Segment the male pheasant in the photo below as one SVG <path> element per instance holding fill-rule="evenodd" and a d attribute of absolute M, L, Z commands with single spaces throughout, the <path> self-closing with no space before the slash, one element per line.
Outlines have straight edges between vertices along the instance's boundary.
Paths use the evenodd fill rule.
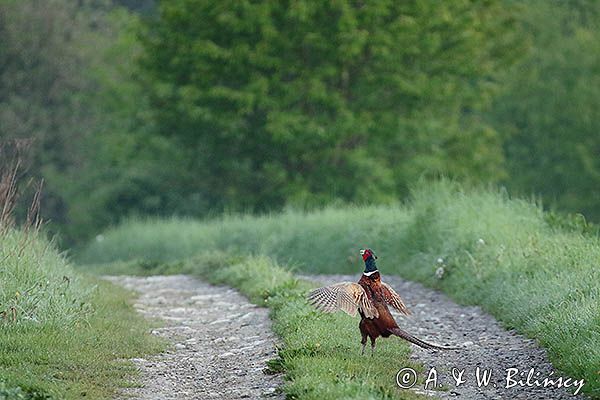
<path fill-rule="evenodd" d="M 439 346 L 426 342 L 401 329 L 396 322 L 390 312 L 388 306 L 391 306 L 405 315 L 410 315 L 409 311 L 396 291 L 389 285 L 381 281 L 381 277 L 375 262 L 376 257 L 371 249 L 359 250 L 365 263 L 365 269 L 363 275 L 358 283 L 348 282 L 339 283 L 315 289 L 309 294 L 308 299 L 316 308 L 324 312 L 334 312 L 340 310 L 352 316 L 356 316 L 357 310 L 361 317 L 359 327 L 362 337 L 362 354 L 364 354 L 367 338 L 370 337 L 372 354 L 375 349 L 375 341 L 380 336 L 386 338 L 392 335 L 400 337 L 416 345 L 426 349 L 452 350 L 457 348 Z"/>

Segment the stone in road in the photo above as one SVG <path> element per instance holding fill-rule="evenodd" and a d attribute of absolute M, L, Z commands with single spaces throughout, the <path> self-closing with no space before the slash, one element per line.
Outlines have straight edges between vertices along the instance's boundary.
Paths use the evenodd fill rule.
<path fill-rule="evenodd" d="M 141 372 L 141 387 L 125 389 L 122 393 L 122 398 L 157 399 L 257 399 L 262 397 L 284 398 L 276 389 L 281 383 L 281 376 L 265 374 L 266 361 L 276 356 L 275 345 L 276 339 L 272 331 L 267 309 L 255 306 L 232 288 L 212 286 L 187 275 L 136 277 L 122 276 L 106 278 L 111 281 L 139 293 L 135 305 L 136 309 L 148 318 L 163 320 L 165 326 L 152 332 L 172 343 L 171 347 L 164 353 L 144 359 L 133 360 Z"/>

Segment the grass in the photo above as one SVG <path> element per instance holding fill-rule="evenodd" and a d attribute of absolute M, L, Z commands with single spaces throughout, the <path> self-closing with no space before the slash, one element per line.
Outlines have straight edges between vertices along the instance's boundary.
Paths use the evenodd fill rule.
<path fill-rule="evenodd" d="M 226 284 L 237 288 L 256 303 L 271 308 L 275 332 L 283 339 L 283 346 L 279 353 L 280 359 L 270 362 L 273 368 L 281 367 L 286 371 L 287 379 L 284 390 L 288 398 L 297 399 L 408 399 L 426 398 L 396 387 L 395 374 L 404 367 L 421 368 L 407 359 L 410 352 L 408 345 L 398 340 L 387 340 L 379 346 L 374 357 L 360 355 L 360 336 L 357 319 L 341 314 L 322 314 L 306 303 L 306 292 L 312 286 L 296 278 L 288 271 L 279 267 L 270 259 L 261 257 L 248 259 L 239 263 L 217 269 L 212 268 L 199 272 L 214 283 Z M 195 260 L 191 260 L 192 265 L 200 265 Z"/>
<path fill-rule="evenodd" d="M 83 397 L 97 399 L 112 398 L 117 388 L 128 385 L 135 372 L 133 365 L 125 359 L 160 350 L 164 346 L 148 334 L 149 326 L 135 311 L 129 302 L 131 294 L 108 283 L 76 272 L 50 243 L 37 234 L 13 230 L 0 233 L 0 399 L 78 399 Z"/>
<path fill-rule="evenodd" d="M 358 330 L 358 320 L 342 314 L 322 314 L 306 303 L 306 293 L 313 285 L 294 277 L 289 271 L 278 266 L 270 258 L 258 257 L 223 263 L 218 269 L 212 264 L 204 262 L 206 256 L 190 259 L 187 264 L 196 268 L 196 272 L 215 284 L 226 284 L 237 288 L 255 303 L 270 308 L 275 331 L 284 342 L 277 359 L 270 362 L 271 369 L 286 371 L 287 380 L 283 390 L 289 399 L 415 399 L 426 398 L 409 391 L 399 389 L 395 383 L 395 373 L 406 366 L 420 370 L 419 366 L 408 360 L 409 346 L 399 340 L 386 340 L 380 343 L 374 357 L 360 355 L 360 334 Z"/>
<path fill-rule="evenodd" d="M 442 290 L 459 302 L 480 305 L 504 324 L 538 340 L 548 351 L 551 361 L 559 371 L 586 382 L 584 389 L 590 396 L 600 399 L 600 240 L 581 219 L 564 217 L 546 213 L 535 203 L 511 198 L 503 191 L 478 189 L 466 190 L 453 183 L 441 182 L 414 190 L 411 202 L 403 205 L 341 208 L 331 208 L 309 213 L 293 211 L 260 217 L 228 216 L 208 221 L 178 220 L 132 221 L 106 232 L 79 255 L 81 262 L 132 262 L 137 265 L 167 262 L 176 270 L 176 261 L 207 251 L 221 251 L 237 255 L 267 255 L 280 263 L 306 272 L 359 274 L 362 269 L 356 250 L 367 245 L 378 253 L 380 269 L 386 274 L 397 274 Z M 195 269 L 184 263 L 185 268 Z"/>
<path fill-rule="evenodd" d="M 422 373 L 421 366 L 408 359 L 410 352 L 409 345 L 397 339 L 380 341 L 374 357 L 360 355 L 360 334 L 358 328 L 358 320 L 343 314 L 322 314 L 306 303 L 306 294 L 313 284 L 296 278 L 290 271 L 279 266 L 269 257 L 241 257 L 213 251 L 200 254 L 180 262 L 167 263 L 138 261 L 115 263 L 96 267 L 97 271 L 108 271 L 112 274 L 131 274 L 146 275 L 188 272 L 198 275 L 214 284 L 225 284 L 237 288 L 254 303 L 271 309 L 274 330 L 282 340 L 282 345 L 278 353 L 278 358 L 269 362 L 270 369 L 275 372 L 285 371 L 287 379 L 283 389 L 289 399 L 403 399 L 408 400 L 426 398 L 409 391 L 399 389 L 395 383 L 395 375 L 401 368 L 410 367 Z"/>
<path fill-rule="evenodd" d="M 282 264 L 301 267 L 304 271 L 330 273 L 345 271 L 355 272 L 360 270 L 357 254 L 357 247 L 378 241 L 380 253 L 386 247 L 393 247 L 394 234 L 399 226 L 405 226 L 410 220 L 406 210 L 400 207 L 381 206 L 364 208 L 326 209 L 316 213 L 290 212 L 259 217 L 243 216 L 229 216 L 207 221 L 198 221 L 189 219 L 149 220 L 133 220 L 97 236 L 96 240 L 74 257 L 78 263 L 84 265 L 141 260 L 148 262 L 176 262 L 207 250 L 219 250 L 230 254 L 247 255 L 267 255 L 276 259 Z"/>

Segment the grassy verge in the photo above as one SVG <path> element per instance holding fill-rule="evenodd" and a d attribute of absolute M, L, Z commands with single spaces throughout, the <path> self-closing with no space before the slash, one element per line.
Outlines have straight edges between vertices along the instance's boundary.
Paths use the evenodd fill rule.
<path fill-rule="evenodd" d="M 80 254 L 81 261 L 107 262 L 136 259 L 148 263 L 182 259 L 206 250 L 221 251 L 239 255 L 268 255 L 280 263 L 309 272 L 334 273 L 359 273 L 362 267 L 356 253 L 358 248 L 369 245 L 379 256 L 379 267 L 387 274 L 395 273 L 440 289 L 460 302 L 480 305 L 506 325 L 537 339 L 548 351 L 551 360 L 557 369 L 575 378 L 586 380 L 585 390 L 593 397 L 600 398 L 600 242 L 599 236 L 586 233 L 589 227 L 580 220 L 557 217 L 543 212 L 539 206 L 530 202 L 511 199 L 503 192 L 492 190 L 465 190 L 454 184 L 442 182 L 431 187 L 415 190 L 411 203 L 397 206 L 327 209 L 312 213 L 290 212 L 262 217 L 232 216 L 205 222 L 187 220 L 149 221 L 134 221 L 107 232 Z"/>
<path fill-rule="evenodd" d="M 63 257 L 56 252 L 51 244 L 34 234 L 12 230 L 0 235 L 0 399 L 49 399 L 112 398 L 116 388 L 127 385 L 135 371 L 131 363 L 123 360 L 145 353 L 158 351 L 163 346 L 148 334 L 148 325 L 135 311 L 129 303 L 131 294 L 108 283 L 84 276 L 72 269 Z"/>

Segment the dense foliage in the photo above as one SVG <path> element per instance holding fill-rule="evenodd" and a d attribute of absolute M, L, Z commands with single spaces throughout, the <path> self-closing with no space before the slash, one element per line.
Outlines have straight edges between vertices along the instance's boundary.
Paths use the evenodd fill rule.
<path fill-rule="evenodd" d="M 198 201 L 198 207 L 257 210 L 268 210 L 288 203 L 302 205 L 329 202 L 335 199 L 376 202 L 395 198 L 420 176 L 444 174 L 494 182 L 503 176 L 501 142 L 497 133 L 474 116 L 485 104 L 494 87 L 492 77 L 516 52 L 510 39 L 511 17 L 499 1 L 422 2 L 282 1 L 200 1 L 180 0 L 161 3 L 159 20 L 149 25 L 143 41 L 145 52 L 141 63 L 151 92 L 151 107 L 158 131 L 178 143 L 181 157 L 187 161 L 190 173 L 185 190 Z"/>
<path fill-rule="evenodd" d="M 526 58 L 511 69 L 505 81 L 505 92 L 496 101 L 490 112 L 495 126 L 506 135 L 505 149 L 510 180 L 506 184 L 520 192 L 541 194 L 548 203 L 554 203 L 563 209 L 580 212 L 596 221 L 600 220 L 600 208 L 598 202 L 600 194 L 600 94 L 596 89 L 600 84 L 600 60 L 596 55 L 600 50 L 600 3 L 592 0 L 579 0 L 566 2 L 537 0 L 523 9 L 522 21 L 531 41 L 531 50 Z"/>
<path fill-rule="evenodd" d="M 399 2 L 311 1 L 282 2 L 171 0 L 162 1 L 96 0 L 81 1 L 0 0 L 0 140 L 26 137 L 35 139 L 29 174 L 45 178 L 43 213 L 69 245 L 131 215 L 206 215 L 225 210 L 260 211 L 344 202 L 385 203 L 404 197 L 415 181 L 444 175 L 465 181 L 502 183 L 515 193 L 542 195 L 546 203 L 598 220 L 599 137 L 596 133 L 600 96 L 594 89 L 598 76 L 597 51 L 600 19 L 599 4 L 591 0 L 516 2 L 512 0 L 408 1 Z"/>

